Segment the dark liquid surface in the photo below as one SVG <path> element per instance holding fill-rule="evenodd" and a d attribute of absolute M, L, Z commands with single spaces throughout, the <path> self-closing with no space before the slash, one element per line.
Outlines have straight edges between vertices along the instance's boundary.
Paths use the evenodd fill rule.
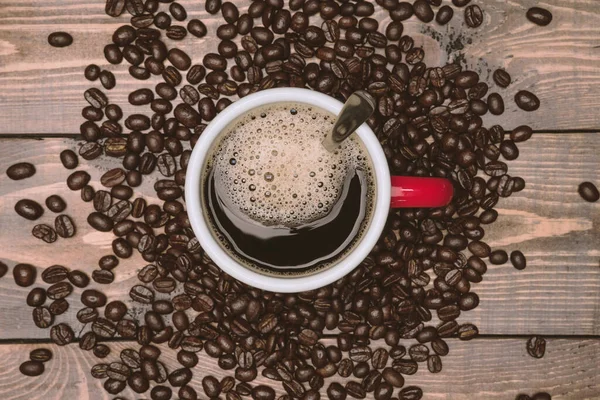
<path fill-rule="evenodd" d="M 346 177 L 342 192 L 333 208 L 326 216 L 306 224 L 291 228 L 280 226 L 265 226 L 243 214 L 237 206 L 230 205 L 220 193 L 223 189 L 216 185 L 213 172 L 209 173 L 205 181 L 204 199 L 211 223 L 223 237 L 227 244 L 238 256 L 263 272 L 290 273 L 296 274 L 309 271 L 314 268 L 332 263 L 341 258 L 360 236 L 365 228 L 364 223 L 368 205 L 368 180 L 366 174 L 360 170 L 351 169 Z"/>

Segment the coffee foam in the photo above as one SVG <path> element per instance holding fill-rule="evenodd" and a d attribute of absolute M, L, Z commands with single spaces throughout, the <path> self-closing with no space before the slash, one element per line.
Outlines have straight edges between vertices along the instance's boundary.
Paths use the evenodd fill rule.
<path fill-rule="evenodd" d="M 370 172 L 371 166 L 366 156 L 366 151 L 356 137 L 349 137 L 335 153 L 329 153 L 320 143 L 333 126 L 336 117 L 322 109 L 302 104 L 280 103 L 259 108 L 234 121 L 226 128 L 213 152 L 209 167 L 214 173 L 215 184 L 222 200 L 237 208 L 242 213 L 253 220 L 267 226 L 283 226 L 291 228 L 306 224 L 326 216 L 342 192 L 345 179 L 353 170 L 358 169 Z"/>

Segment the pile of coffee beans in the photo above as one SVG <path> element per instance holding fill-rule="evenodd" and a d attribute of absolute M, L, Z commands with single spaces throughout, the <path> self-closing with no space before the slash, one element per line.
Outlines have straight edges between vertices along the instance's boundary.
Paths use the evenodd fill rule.
<path fill-rule="evenodd" d="M 103 342 L 115 337 L 136 340 L 139 348 L 124 349 L 116 360 L 95 365 L 91 372 L 113 396 L 129 387 L 138 394 L 150 391 L 151 399 L 197 399 L 201 390 L 210 398 L 223 394 L 229 400 L 250 396 L 257 400 L 273 400 L 276 392 L 269 386 L 251 384 L 259 374 L 286 390 L 282 398 L 318 399 L 325 393 L 331 400 L 360 399 L 372 392 L 376 400 L 422 398 L 422 389 L 404 384 L 421 367 L 438 374 L 442 369 L 442 358 L 449 353 L 447 338 L 469 340 L 479 335 L 476 325 L 456 321 L 480 304 L 473 288 L 484 279 L 488 263 L 503 264 L 510 259 L 504 250 L 492 249 L 484 241 L 485 227 L 498 219 L 497 202 L 526 188 L 523 178 L 508 175 L 508 162 L 519 157 L 518 143 L 529 140 L 533 130 L 526 125 L 507 130 L 499 125 L 484 127 L 484 114 L 503 115 L 504 98 L 491 84 L 510 94 L 511 76 L 504 68 L 494 71 L 493 82 L 482 82 L 478 73 L 455 64 L 426 66 L 424 51 L 404 29 L 403 21 L 414 16 L 424 23 L 446 24 L 460 8 L 467 26 L 475 29 L 485 21 L 484 11 L 469 0 L 452 0 L 452 7 L 435 0 L 320 1 L 316 0 L 253 0 L 245 13 L 230 2 L 205 0 L 205 11 L 224 20 L 214 33 L 199 19 L 188 20 L 184 6 L 171 0 L 107 0 L 105 13 L 127 23 L 117 28 L 103 52 L 109 64 L 126 64 L 127 72 L 142 85 L 128 96 L 129 103 L 142 111 L 128 115 L 97 86 L 86 89 L 81 134 L 84 142 L 78 153 L 64 149 L 59 158 L 70 174 L 66 184 L 94 208 L 86 220 L 96 231 L 113 232 L 112 253 L 101 258 L 91 278 L 102 285 L 112 282 L 119 259 L 129 258 L 137 250 L 146 262 L 129 293 L 134 308 L 147 311 L 135 315 L 122 301 L 112 301 L 96 289 L 86 289 L 80 296 L 85 308 L 77 311 L 77 319 L 91 328 L 79 338 L 79 347 L 105 359 L 111 348 Z M 191 151 L 209 121 L 238 98 L 273 87 L 306 87 L 344 101 L 354 90 L 365 89 L 377 99 L 377 110 L 368 122 L 380 140 L 392 174 L 451 178 L 455 185 L 454 201 L 441 209 L 392 209 L 383 235 L 369 256 L 351 274 L 321 289 L 294 294 L 272 293 L 252 288 L 223 273 L 203 251 L 190 226 L 183 199 L 186 171 Z M 64 323 L 54 324 L 54 316 L 66 311 L 73 286 L 84 288 L 91 282 L 87 274 L 57 265 L 47 269 L 41 277 L 51 287 L 33 289 L 27 298 L 37 327 L 50 329 L 50 338 L 60 346 L 76 340 L 73 329 Z M 230 375 L 221 380 L 209 375 L 202 377 L 202 389 L 188 385 L 202 350 Z M 189 32 L 194 38 L 217 35 L 216 49 L 195 60 L 176 46 Z M 104 154 L 116 160 L 100 178 L 101 187 L 91 187 L 89 173 L 78 169 L 79 157 L 90 161 Z M 109 91 L 117 85 L 114 73 L 91 64 L 84 71 L 85 78 Z M 51 241 L 53 233 L 66 237 L 75 233 L 72 221 L 63 217 L 54 226 L 37 227 L 36 236 Z M 146 178 L 160 175 L 153 186 L 160 203 L 149 204 L 133 190 Z M 524 111 L 537 111 L 541 102 L 532 92 L 521 90 L 513 94 L 515 103 Z M 27 288 L 35 282 L 35 267 L 20 263 L 14 270 L 16 283 Z M 160 344 L 176 350 L 181 368 L 169 370 L 160 359 Z M 31 199 L 14 208 L 25 218 L 38 219 L 43 213 L 42 207 Z M 544 343 L 538 338 L 527 345 L 530 352 L 543 356 Z M 516 269 L 525 268 L 525 255 L 514 251 L 510 258 Z M 32 168 L 20 166 L 10 172 L 14 180 L 29 176 Z M 384 27 L 372 15 L 383 9 L 392 21 Z M 61 213 L 64 205 L 54 197 L 46 202 L 49 209 Z M 548 17 L 536 11 L 527 16 L 541 25 Z M 52 37 L 52 45 L 71 44 L 63 34 Z M 321 339 L 333 332 L 337 343 L 325 347 Z M 161 81 L 152 88 L 142 83 L 152 77 Z"/>

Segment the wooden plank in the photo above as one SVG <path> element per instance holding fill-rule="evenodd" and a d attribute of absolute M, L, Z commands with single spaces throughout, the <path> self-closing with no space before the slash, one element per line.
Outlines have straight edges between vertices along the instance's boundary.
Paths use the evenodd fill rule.
<path fill-rule="evenodd" d="M 506 128 L 528 123 L 539 130 L 600 128 L 600 117 L 596 111 L 596 96 L 600 83 L 600 71 L 596 68 L 600 54 L 595 48 L 600 27 L 600 14 L 594 1 L 552 0 L 543 3 L 554 15 L 554 21 L 547 27 L 538 27 L 525 19 L 525 10 L 536 3 L 531 0 L 526 2 L 491 0 L 485 3 L 485 23 L 475 31 L 465 27 L 462 10 L 457 10 L 453 21 L 443 28 L 433 23 L 426 26 L 412 18 L 405 23 L 405 31 L 415 38 L 415 45 L 425 47 L 427 65 L 442 65 L 448 61 L 457 60 L 478 71 L 487 82 L 491 83 L 491 74 L 497 67 L 504 67 L 512 74 L 514 82 L 508 89 L 498 91 L 505 96 L 506 112 L 502 117 L 488 117 L 485 122 L 505 124 Z M 103 2 L 50 0 L 45 2 L 21 0 L 11 0 L 0 5 L 0 133 L 77 133 L 82 119 L 79 111 L 86 105 L 82 94 L 86 88 L 100 84 L 87 82 L 82 75 L 85 65 L 94 62 L 115 73 L 119 85 L 109 93 L 110 100 L 124 107 L 126 114 L 134 109 L 126 104 L 127 93 L 139 87 L 153 87 L 159 80 L 155 78 L 142 83 L 128 76 L 126 65 L 111 66 L 104 60 L 102 50 L 115 28 L 129 20 L 124 15 L 114 20 L 103 13 Z M 519 89 L 533 90 L 541 99 L 543 108 L 533 113 L 518 112 L 512 98 Z M 216 44 L 209 39 L 199 39 L 189 36 L 178 45 L 189 52 L 195 62 L 200 62 L 204 53 L 216 50 Z M 220 16 L 209 16 L 203 9 L 202 2 L 183 0 L 190 18 L 201 18 L 212 33 L 221 22 Z M 75 36 L 74 45 L 63 49 L 51 48 L 46 41 L 47 34 L 56 30 L 67 30 Z M 391 20 L 386 11 L 378 7 L 375 16 L 383 30 Z M 248 3 L 238 0 L 243 10 Z"/>
<path fill-rule="evenodd" d="M 539 391 L 547 391 L 555 400 L 568 399 L 594 399 L 600 397 L 600 383 L 597 378 L 597 367 L 600 363 L 600 340 L 548 339 L 545 357 L 541 359 L 535 359 L 526 354 L 524 339 L 482 339 L 469 342 L 449 340 L 450 354 L 443 358 L 443 371 L 437 374 L 430 374 L 423 362 L 415 375 L 405 377 L 405 386 L 416 385 L 422 388 L 425 399 L 451 399 L 455 400 L 479 398 L 504 400 L 513 398 L 520 393 L 534 394 Z M 3 360 L 3 371 L 0 375 L 0 395 L 6 399 L 113 399 L 102 388 L 102 382 L 90 376 L 90 368 L 97 363 L 117 361 L 121 350 L 128 347 L 139 349 L 137 343 L 109 343 L 112 350 L 110 355 L 102 361 L 73 345 L 65 347 L 38 344 L 0 345 L 0 354 Z M 49 347 L 54 353 L 54 359 L 47 363 L 45 373 L 39 377 L 29 378 L 18 373 L 18 365 L 28 359 L 29 351 L 40 347 Z M 202 378 L 208 374 L 221 378 L 233 375 L 232 371 L 221 370 L 214 359 L 202 352 L 198 365 L 193 368 L 194 376 L 190 385 L 198 391 L 199 397 L 203 399 Z M 170 372 L 178 367 L 175 351 L 161 345 L 162 354 L 161 358 Z M 260 374 L 253 384 L 265 384 L 274 388 L 277 395 L 284 394 L 281 384 L 267 379 Z M 335 377 L 326 379 L 325 387 L 320 391 L 323 399 L 330 382 L 337 381 L 343 383 L 352 378 Z M 120 396 L 129 399 L 141 397 L 128 388 Z M 322 341 L 324 345 L 334 344 L 332 339 Z M 383 343 L 373 343 L 374 348 L 387 345 Z M 366 397 L 370 400 L 374 398 L 372 391 Z"/>
<path fill-rule="evenodd" d="M 528 334 L 537 333 L 569 335 L 600 335 L 600 277 L 598 273 L 600 253 L 597 247 L 600 240 L 598 204 L 585 203 L 576 192 L 578 183 L 584 180 L 596 180 L 600 157 L 600 145 L 594 134 L 571 134 L 567 135 L 537 134 L 528 142 L 521 144 L 521 159 L 510 163 L 510 174 L 526 178 L 527 186 L 524 191 L 500 202 L 499 209 L 501 216 L 495 224 L 488 228 L 486 238 L 492 246 L 508 250 L 521 249 L 528 258 L 528 269 L 519 272 L 509 265 L 491 266 L 483 282 L 474 289 L 481 296 L 481 306 L 459 318 L 463 322 L 475 322 L 485 334 Z M 53 264 L 58 264 L 92 273 L 100 256 L 111 253 L 112 233 L 98 233 L 88 226 L 86 219 L 93 206 L 80 201 L 79 194 L 68 190 L 64 182 L 69 173 L 58 162 L 58 152 L 67 147 L 76 149 L 78 142 L 68 139 L 28 140 L 4 139 L 0 141 L 0 216 L 0 258 L 12 267 L 16 262 L 29 262 L 41 270 Z M 30 231 L 37 222 L 52 223 L 54 216 L 49 210 L 38 222 L 25 221 L 13 211 L 14 204 L 23 197 L 33 198 L 43 204 L 46 196 L 59 193 L 68 203 L 67 213 L 73 217 L 78 229 L 76 237 L 47 244 L 31 236 Z M 36 329 L 29 316 L 31 311 L 24 302 L 29 289 L 17 288 L 8 274 L 0 283 L 4 299 L 0 304 L 0 338 L 48 338 L 48 331 Z M 137 281 L 136 272 L 146 264 L 138 255 L 123 261 L 115 271 L 115 283 L 101 289 L 114 299 L 128 300 L 128 289 Z M 35 163 L 38 173 L 26 181 L 10 181 L 3 172 L 12 163 L 25 160 Z M 93 187 L 100 188 L 98 180 L 103 171 L 119 164 L 117 160 L 103 158 L 82 164 L 81 168 L 90 171 Z M 74 313 L 81 307 L 78 288 L 70 298 L 72 309 L 58 319 L 67 321 L 80 329 Z M 146 196 L 153 195 L 153 177 L 135 192 Z M 149 196 L 148 202 L 157 201 Z M 38 285 L 46 286 L 38 279 Z"/>

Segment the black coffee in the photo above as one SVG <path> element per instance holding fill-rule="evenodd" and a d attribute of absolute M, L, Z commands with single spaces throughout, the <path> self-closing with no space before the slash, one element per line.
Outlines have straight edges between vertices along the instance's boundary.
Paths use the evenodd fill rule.
<path fill-rule="evenodd" d="M 372 166 L 366 151 L 358 138 L 352 137 L 343 144 L 337 152 L 331 154 L 321 146 L 321 141 L 335 121 L 335 117 L 322 109 L 301 104 L 279 103 L 258 109 L 232 122 L 213 147 L 204 169 L 202 187 L 205 212 L 214 235 L 226 250 L 245 265 L 261 273 L 272 275 L 307 275 L 324 269 L 339 261 L 361 240 L 370 220 L 374 196 Z"/>

